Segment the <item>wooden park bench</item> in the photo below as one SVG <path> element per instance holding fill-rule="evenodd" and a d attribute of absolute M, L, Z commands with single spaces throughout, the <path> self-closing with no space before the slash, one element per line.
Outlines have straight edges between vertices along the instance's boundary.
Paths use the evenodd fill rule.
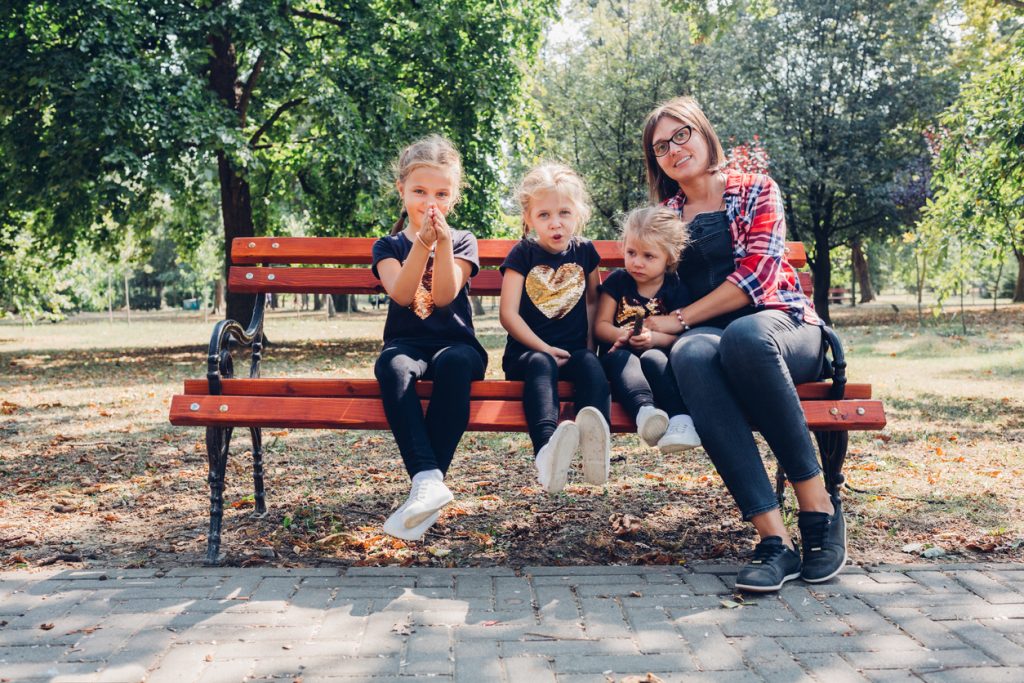
<path fill-rule="evenodd" d="M 847 301 L 852 302 L 853 295 L 849 289 L 842 287 L 834 287 L 829 289 L 829 302 L 833 304 L 841 304 Z"/>
<path fill-rule="evenodd" d="M 234 428 L 248 428 L 251 434 L 256 515 L 266 512 L 261 428 L 361 429 L 380 430 L 388 428 L 376 379 L 315 379 L 261 378 L 266 293 L 377 294 L 383 289 L 369 268 L 373 238 L 282 238 L 264 237 L 233 240 L 228 285 L 231 291 L 258 294 L 249 328 L 229 319 L 216 324 L 209 345 L 207 378 L 185 380 L 183 393 L 172 397 L 169 419 L 173 425 L 205 427 L 209 463 L 210 515 L 206 563 L 217 564 L 220 549 L 225 469 Z M 844 353 L 838 338 L 827 328 L 826 337 L 831 359 L 821 381 L 797 386 L 809 429 L 814 433 L 820 450 L 827 487 L 834 492 L 844 481 L 842 471 L 850 430 L 880 430 L 886 423 L 881 401 L 871 399 L 871 385 L 846 383 Z M 468 431 L 526 431 L 520 382 L 486 380 L 472 384 Z M 480 239 L 479 246 L 481 270 L 471 281 L 473 295 L 500 295 L 501 275 L 497 269 L 516 240 Z M 619 242 L 597 241 L 603 269 L 622 267 L 623 259 Z M 234 378 L 232 352 L 242 346 L 251 353 L 248 378 Z M 633 432 L 636 427 L 621 406 L 612 404 L 611 425 L 612 432 Z M 562 419 L 573 419 L 570 383 L 559 383 Z M 789 260 L 796 268 L 805 265 L 806 258 L 802 243 L 788 243 Z M 431 396 L 431 382 L 420 382 L 416 390 L 425 400 Z M 801 273 L 801 285 L 810 293 L 811 279 L 807 273 Z M 776 483 L 781 501 L 784 483 L 781 473 Z"/>

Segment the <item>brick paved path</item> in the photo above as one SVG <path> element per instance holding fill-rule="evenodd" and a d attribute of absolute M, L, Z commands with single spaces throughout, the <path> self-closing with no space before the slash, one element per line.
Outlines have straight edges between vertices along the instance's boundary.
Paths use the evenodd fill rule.
<path fill-rule="evenodd" d="M 350 681 L 503 681 L 536 683 L 616 680 L 652 672 L 664 681 L 971 681 L 1024 681 L 1024 564 L 965 565 L 852 568 L 834 582 L 814 587 L 795 582 L 775 596 L 750 598 L 740 607 L 728 607 L 735 568 L 711 564 L 691 568 L 611 567 L 450 570 L 385 568 L 319 569 L 207 569 L 10 572 L 0 574 L 0 681 L 139 681 L 180 683 L 255 680 Z"/>

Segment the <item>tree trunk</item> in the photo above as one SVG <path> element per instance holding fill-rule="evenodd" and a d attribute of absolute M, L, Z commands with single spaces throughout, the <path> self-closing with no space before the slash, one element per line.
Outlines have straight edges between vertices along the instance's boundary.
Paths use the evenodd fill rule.
<path fill-rule="evenodd" d="M 221 196 L 222 217 L 224 230 L 224 270 L 226 279 L 231 265 L 231 245 L 234 238 L 254 236 L 250 188 L 247 180 L 235 170 L 230 158 L 224 150 L 217 150 L 217 157 Z M 226 31 L 222 34 L 210 36 L 208 40 L 211 47 L 209 85 L 225 105 L 239 116 L 239 127 L 243 122 L 239 109 L 241 92 L 238 80 L 238 67 L 235 47 Z M 226 300 L 226 317 L 237 321 L 245 327 L 249 324 L 256 295 L 227 292 Z"/>
<path fill-rule="evenodd" d="M 817 314 L 824 320 L 826 324 L 831 325 L 829 309 L 829 291 L 831 284 L 831 264 L 830 247 L 827 232 L 815 229 L 815 257 L 812 268 L 814 283 L 814 304 Z"/>
<path fill-rule="evenodd" d="M 473 311 L 473 315 L 481 316 L 485 314 L 485 310 L 482 303 L 481 297 L 477 296 L 470 297 L 472 304 Z"/>
<path fill-rule="evenodd" d="M 857 283 L 860 288 L 860 303 L 866 303 L 875 300 L 876 298 L 871 281 L 867 258 L 863 248 L 862 242 L 858 239 L 853 241 L 851 245 L 854 271 Z"/>
<path fill-rule="evenodd" d="M 318 294 L 313 294 L 313 311 L 320 311 L 323 309 L 324 295 Z"/>
<path fill-rule="evenodd" d="M 1018 264 L 1018 269 L 1013 298 L 1013 302 L 1017 303 L 1024 302 L 1024 251 L 1014 249 L 1014 254 Z"/>

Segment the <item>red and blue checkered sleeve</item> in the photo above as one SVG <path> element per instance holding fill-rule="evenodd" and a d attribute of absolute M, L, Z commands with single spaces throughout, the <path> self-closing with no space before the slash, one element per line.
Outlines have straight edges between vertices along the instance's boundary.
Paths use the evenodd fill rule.
<path fill-rule="evenodd" d="M 781 193 L 776 183 L 766 175 L 752 175 L 750 185 L 740 194 L 741 208 L 737 239 L 740 256 L 737 260 L 737 268 L 727 279 L 748 294 L 754 305 L 761 308 L 767 299 L 773 298 L 778 287 L 785 254 L 786 224 Z"/>

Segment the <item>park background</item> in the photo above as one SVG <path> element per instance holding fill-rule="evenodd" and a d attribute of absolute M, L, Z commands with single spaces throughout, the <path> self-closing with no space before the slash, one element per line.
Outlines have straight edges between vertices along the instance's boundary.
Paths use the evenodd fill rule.
<path fill-rule="evenodd" d="M 540 159 L 563 159 L 585 176 L 596 208 L 588 235 L 614 238 L 618 214 L 647 201 L 638 133 L 644 116 L 661 99 L 692 93 L 708 111 L 736 169 L 769 171 L 783 191 L 790 237 L 807 245 L 817 307 L 845 338 L 853 381 L 871 382 L 886 405 L 890 424 L 883 433 L 854 434 L 847 466 L 852 555 L 856 561 L 950 558 L 1020 559 L 1024 554 L 1024 507 L 1017 484 L 1024 469 L 1024 2 L 1006 1 L 539 1 L 507 1 L 107 2 L 7 2 L 0 14 L 0 289 L 0 563 L 16 566 L 99 560 L 127 565 L 200 560 L 206 532 L 205 448 L 200 430 L 169 428 L 167 402 L 185 377 L 202 377 L 211 323 L 225 316 L 247 322 L 253 299 L 224 293 L 225 244 L 252 235 L 377 236 L 387 231 L 399 209 L 391 164 L 402 146 L 429 131 L 448 134 L 464 154 L 467 187 L 451 223 L 483 237 L 518 234 L 513 187 L 525 169 Z M 276 431 L 268 436 L 269 517 L 253 521 L 244 446 L 229 461 L 225 545 L 232 563 L 420 564 L 676 563 L 741 555 L 750 547 L 751 530 L 740 522 L 703 452 L 665 460 L 630 437 L 619 437 L 612 483 L 601 488 L 574 485 L 551 499 L 534 488 L 525 435 L 467 435 L 453 471 L 457 502 L 421 545 L 380 536 L 379 525 L 407 485 L 388 434 Z M 268 321 L 264 375 L 370 377 L 384 317 L 365 297 L 276 297 Z M 489 377 L 499 377 L 502 335 L 492 300 L 476 300 L 478 329 L 492 357 Z"/>

